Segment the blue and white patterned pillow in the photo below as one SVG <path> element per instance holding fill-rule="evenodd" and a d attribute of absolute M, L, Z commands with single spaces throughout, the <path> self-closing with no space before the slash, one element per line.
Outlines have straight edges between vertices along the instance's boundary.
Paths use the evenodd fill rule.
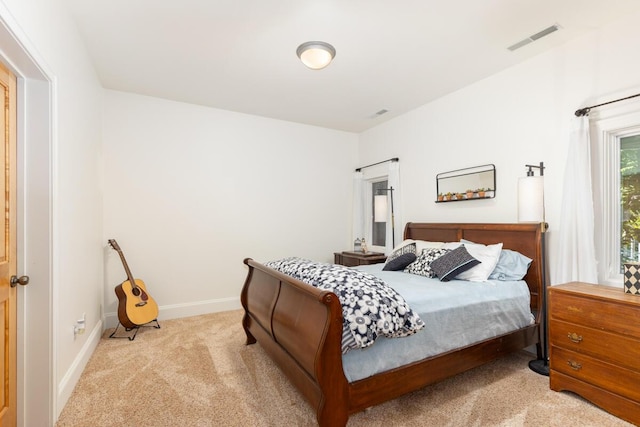
<path fill-rule="evenodd" d="M 455 278 L 459 274 L 471 268 L 480 263 L 480 261 L 471 256 L 464 246 L 461 246 L 441 256 L 432 262 L 430 268 L 440 280 L 440 281 L 445 282 Z"/>
<path fill-rule="evenodd" d="M 395 271 L 404 269 L 407 265 L 416 260 L 416 243 L 410 243 L 399 248 L 394 251 L 388 256 L 383 270 Z M 413 257 L 410 255 L 413 254 Z"/>
<path fill-rule="evenodd" d="M 414 262 L 417 258 L 415 253 L 408 252 L 394 258 L 386 263 L 383 268 L 383 271 L 396 271 L 403 270 L 410 264 Z"/>
<path fill-rule="evenodd" d="M 433 278 L 437 276 L 431 268 L 431 263 L 436 259 L 450 251 L 448 249 L 434 248 L 425 248 L 421 253 L 416 260 L 405 268 L 404 272 Z"/>

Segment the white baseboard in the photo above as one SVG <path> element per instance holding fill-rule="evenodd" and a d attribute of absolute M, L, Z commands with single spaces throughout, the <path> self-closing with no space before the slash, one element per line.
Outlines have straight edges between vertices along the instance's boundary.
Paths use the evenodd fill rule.
<path fill-rule="evenodd" d="M 103 330 L 103 325 L 102 320 L 98 322 L 91 332 L 71 366 L 59 383 L 56 402 L 56 420 L 57 420 L 73 391 L 83 371 L 94 352 L 101 338 Z"/>
<path fill-rule="evenodd" d="M 242 308 L 240 301 L 238 297 L 232 297 L 220 299 L 189 303 L 160 306 L 158 320 L 166 320 L 187 317 L 217 312 L 234 310 Z M 104 329 L 115 328 L 118 324 L 117 312 L 105 313 L 105 320 Z"/>

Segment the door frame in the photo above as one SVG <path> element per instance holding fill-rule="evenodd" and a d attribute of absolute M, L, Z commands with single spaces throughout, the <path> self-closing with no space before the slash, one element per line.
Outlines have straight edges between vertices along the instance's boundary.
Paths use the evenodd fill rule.
<path fill-rule="evenodd" d="M 17 140 L 18 212 L 18 275 L 28 274 L 31 279 L 30 285 L 18 288 L 17 321 L 18 334 L 17 345 L 17 382 L 18 389 L 17 426 L 54 425 L 57 394 L 54 387 L 57 383 L 55 342 L 56 318 L 54 311 L 56 296 L 54 292 L 54 223 L 53 218 L 55 194 L 54 175 L 56 138 L 55 125 L 55 80 L 25 34 L 4 5 L 0 2 L 0 58 L 18 78 Z"/>

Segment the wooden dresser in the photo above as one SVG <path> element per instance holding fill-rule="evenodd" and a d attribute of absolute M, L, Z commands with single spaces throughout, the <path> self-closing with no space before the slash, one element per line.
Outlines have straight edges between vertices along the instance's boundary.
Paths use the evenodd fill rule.
<path fill-rule="evenodd" d="M 640 297 L 624 293 L 622 284 L 619 288 L 575 282 L 549 287 L 549 324 L 550 388 L 556 391 L 566 390 L 574 392 L 598 406 L 624 420 L 640 425 Z"/>

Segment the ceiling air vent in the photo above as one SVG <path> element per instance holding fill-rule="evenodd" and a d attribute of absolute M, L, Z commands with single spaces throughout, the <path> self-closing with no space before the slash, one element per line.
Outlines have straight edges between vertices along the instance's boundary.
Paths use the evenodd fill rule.
<path fill-rule="evenodd" d="M 382 109 L 369 116 L 367 117 L 370 119 L 375 119 L 388 112 L 388 110 L 386 109 Z"/>
<path fill-rule="evenodd" d="M 539 32 L 534 34 L 523 40 L 516 43 L 508 48 L 509 51 L 514 51 L 530 43 L 548 35 L 560 29 L 560 26 L 557 24 L 555 24 Z"/>

